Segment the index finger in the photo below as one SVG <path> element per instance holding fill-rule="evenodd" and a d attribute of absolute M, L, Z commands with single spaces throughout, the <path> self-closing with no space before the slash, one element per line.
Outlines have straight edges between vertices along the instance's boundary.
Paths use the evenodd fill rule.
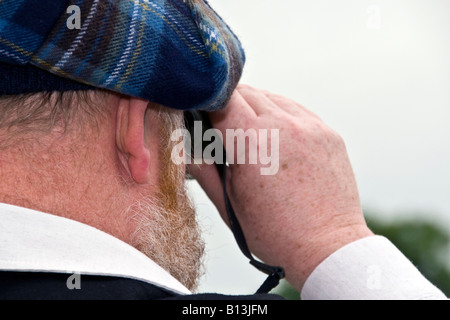
<path fill-rule="evenodd" d="M 231 129 L 244 128 L 248 126 L 249 122 L 257 117 L 255 112 L 240 93 L 236 90 L 235 90 L 229 101 L 228 105 L 222 110 L 211 112 L 209 114 L 209 118 L 213 127 L 219 130 L 224 134 L 227 129 Z"/>
<path fill-rule="evenodd" d="M 237 88 L 237 90 L 245 100 L 258 116 L 265 114 L 282 111 L 277 104 L 273 101 L 267 96 L 268 92 L 258 89 L 252 87 L 247 85 L 242 85 Z"/>

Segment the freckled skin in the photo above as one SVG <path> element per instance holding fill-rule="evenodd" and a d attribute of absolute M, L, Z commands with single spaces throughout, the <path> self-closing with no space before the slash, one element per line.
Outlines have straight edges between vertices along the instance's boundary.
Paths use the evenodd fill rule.
<path fill-rule="evenodd" d="M 372 235 L 363 217 L 356 182 L 343 140 L 338 134 L 325 125 L 321 119 L 302 106 L 286 98 L 246 86 L 240 85 L 236 91 L 226 109 L 210 115 L 213 126 L 224 132 L 228 128 L 280 129 L 279 153 L 280 169 L 274 176 L 261 176 L 260 165 L 230 165 L 228 189 L 231 202 L 239 219 L 251 250 L 254 254 L 267 263 L 284 266 L 288 281 L 299 290 L 313 269 L 329 255 L 344 245 L 361 238 Z M 216 195 L 220 193 L 220 181 L 209 168 L 192 172 L 225 218 L 226 216 L 222 198 Z"/>

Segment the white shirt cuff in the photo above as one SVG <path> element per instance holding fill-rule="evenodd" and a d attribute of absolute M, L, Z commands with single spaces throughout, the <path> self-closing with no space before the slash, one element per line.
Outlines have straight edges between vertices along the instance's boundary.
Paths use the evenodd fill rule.
<path fill-rule="evenodd" d="M 302 290 L 302 300 L 378 300 L 398 300 L 437 299 L 447 299 L 445 295 L 425 278 L 409 260 L 387 239 L 381 236 L 373 236 L 356 241 L 345 246 L 334 253 L 319 265 L 308 278 Z"/>

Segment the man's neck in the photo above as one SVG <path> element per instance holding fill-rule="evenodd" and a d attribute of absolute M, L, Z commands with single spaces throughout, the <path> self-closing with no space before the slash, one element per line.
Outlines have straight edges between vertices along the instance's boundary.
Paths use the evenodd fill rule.
<path fill-rule="evenodd" d="M 108 233 L 126 242 L 130 241 L 127 226 L 127 219 L 122 213 L 127 205 L 125 195 L 121 197 L 117 196 L 123 193 L 118 190 L 121 184 L 118 176 L 115 183 L 111 183 L 113 174 L 108 177 L 107 173 L 113 171 L 111 160 L 105 159 L 103 152 L 92 145 L 80 145 L 80 141 L 75 143 L 68 138 L 59 138 L 58 143 L 42 144 L 33 148 L 15 148 L 2 151 L 0 158 L 0 202 L 23 207 L 64 217 L 90 225 Z"/>

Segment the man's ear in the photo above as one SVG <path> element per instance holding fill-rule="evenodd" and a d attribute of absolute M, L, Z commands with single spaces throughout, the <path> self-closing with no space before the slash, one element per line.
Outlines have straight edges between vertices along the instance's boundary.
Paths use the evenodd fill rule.
<path fill-rule="evenodd" d="M 147 183 L 149 179 L 150 161 L 150 151 L 145 142 L 145 116 L 148 105 L 148 101 L 130 97 L 121 97 L 119 103 L 116 125 L 116 143 L 120 158 L 123 159 L 123 165 L 135 182 L 141 184 Z"/>

